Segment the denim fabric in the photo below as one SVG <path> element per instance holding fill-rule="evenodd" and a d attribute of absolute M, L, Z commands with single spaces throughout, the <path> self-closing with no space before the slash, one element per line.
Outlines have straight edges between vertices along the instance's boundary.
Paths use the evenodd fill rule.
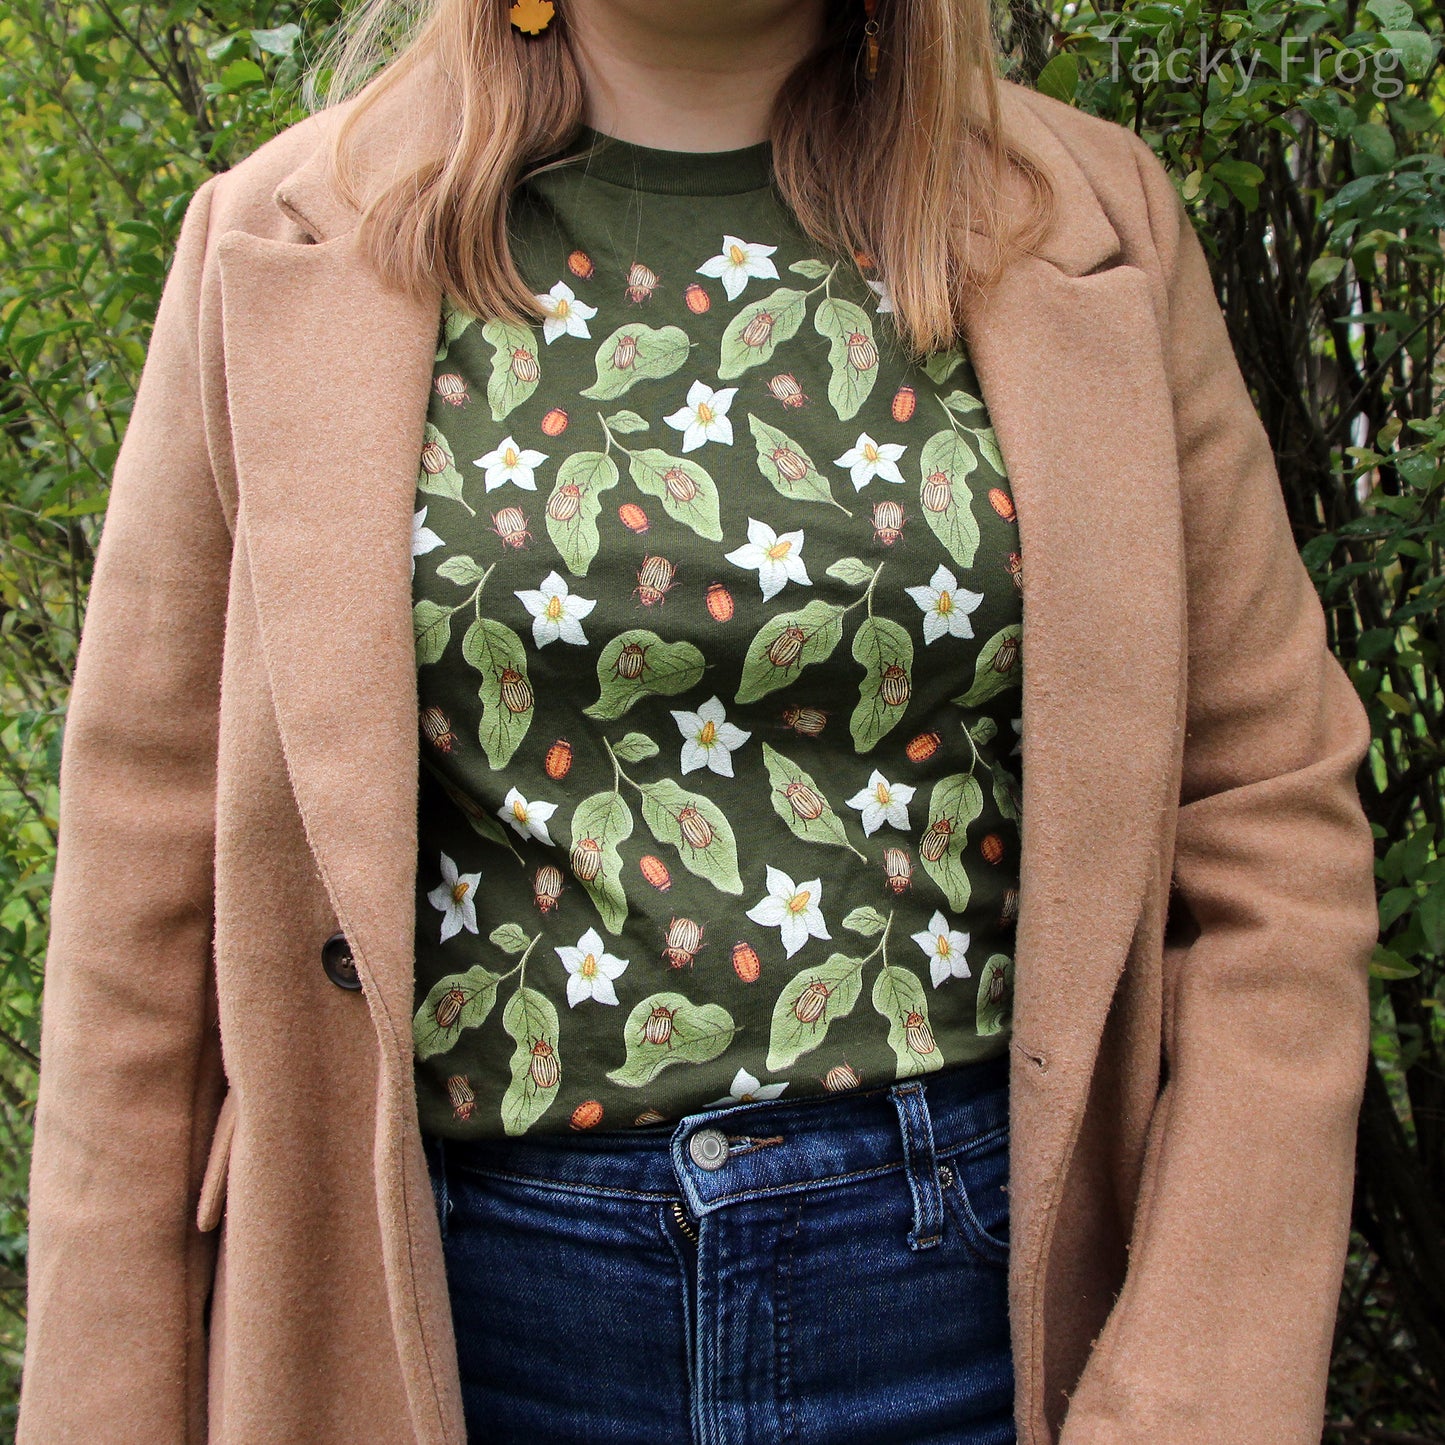
<path fill-rule="evenodd" d="M 1008 1312 L 1008 1060 L 996 1059 L 853 1094 L 733 1105 L 692 1113 L 676 1123 L 613 1133 L 470 1141 L 423 1135 L 441 1224 L 469 1434 L 475 1443 L 691 1445 L 1004 1445 L 1015 1440 Z M 711 1170 L 698 1163 L 689 1141 L 709 1127 L 728 1141 L 722 1161 Z"/>

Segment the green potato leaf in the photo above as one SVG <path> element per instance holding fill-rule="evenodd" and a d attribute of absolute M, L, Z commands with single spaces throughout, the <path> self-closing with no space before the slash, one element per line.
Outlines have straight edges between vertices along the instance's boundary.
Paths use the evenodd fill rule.
<path fill-rule="evenodd" d="M 540 1119 L 556 1098 L 561 1076 L 561 1061 L 558 1052 L 558 1018 L 554 1007 L 544 994 L 527 987 L 518 987 L 503 1011 L 503 1027 L 516 1044 L 510 1063 L 511 1081 L 502 1099 L 501 1110 L 504 1132 L 509 1136 L 522 1135 Z"/>
<path fill-rule="evenodd" d="M 804 968 L 790 980 L 780 993 L 773 1010 L 766 1067 L 771 1073 L 788 1068 L 801 1056 L 819 1046 L 824 1040 L 831 1024 L 851 1012 L 860 994 L 864 960 L 834 952 L 823 964 Z"/>
<path fill-rule="evenodd" d="M 739 703 L 752 702 L 794 680 L 804 667 L 823 661 L 832 654 L 842 636 L 843 606 L 814 599 L 801 609 L 778 614 L 763 625 L 752 640 L 745 658 L 739 688 L 734 699 Z"/>
<path fill-rule="evenodd" d="M 620 718 L 638 699 L 654 694 L 671 695 L 686 691 L 702 679 L 706 667 L 705 657 L 695 646 L 687 642 L 665 642 L 654 632 L 644 629 L 631 629 L 613 638 L 603 649 L 597 661 L 598 700 L 583 710 L 586 715 L 605 720 Z"/>
<path fill-rule="evenodd" d="M 479 740 L 493 770 L 506 766 L 528 730 L 535 710 L 524 647 L 516 633 L 504 624 L 487 617 L 475 618 L 464 635 L 462 647 L 464 660 L 482 675 L 478 690 L 484 707 L 478 726 Z"/>
<path fill-rule="evenodd" d="M 452 1049 L 464 1029 L 477 1027 L 489 1016 L 495 1001 L 499 976 L 479 965 L 459 974 L 447 975 L 434 984 L 416 1011 L 413 1021 L 413 1037 L 417 1057 L 422 1060 Z"/>
<path fill-rule="evenodd" d="M 595 356 L 596 382 L 579 393 L 584 397 L 609 400 L 621 396 L 640 380 L 665 378 L 677 370 L 687 358 L 690 342 L 686 332 L 673 324 L 656 328 L 633 322 L 617 328 L 599 344 Z"/>
<path fill-rule="evenodd" d="M 624 1064 L 606 1074 L 611 1081 L 624 1087 L 639 1088 L 651 1082 L 664 1068 L 677 1063 L 704 1063 L 718 1056 L 730 1045 L 737 1030 L 733 1018 L 718 1004 L 696 1005 L 677 992 L 658 992 L 640 1001 L 630 1012 L 623 1029 L 626 1051 Z"/>

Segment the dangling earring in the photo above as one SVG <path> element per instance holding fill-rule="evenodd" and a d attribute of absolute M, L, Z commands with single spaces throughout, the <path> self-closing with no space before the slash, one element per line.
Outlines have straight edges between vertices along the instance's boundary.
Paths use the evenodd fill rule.
<path fill-rule="evenodd" d="M 871 82 L 876 77 L 879 49 L 877 38 L 880 28 L 875 16 L 877 0 L 864 0 L 866 19 L 864 30 L 866 38 L 866 79 Z"/>
<path fill-rule="evenodd" d="M 555 10 L 552 0 L 518 0 L 510 6 L 509 13 L 511 24 L 520 31 L 533 35 L 538 34 L 547 27 L 553 17 Z"/>

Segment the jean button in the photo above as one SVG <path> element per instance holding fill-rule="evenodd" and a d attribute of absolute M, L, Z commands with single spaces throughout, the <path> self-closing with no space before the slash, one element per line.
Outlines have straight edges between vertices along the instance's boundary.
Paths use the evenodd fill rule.
<path fill-rule="evenodd" d="M 720 1168 L 726 1162 L 729 1150 L 726 1137 L 720 1130 L 713 1128 L 704 1128 L 692 1135 L 689 1141 L 689 1154 L 695 1164 L 702 1169 L 711 1171 Z"/>

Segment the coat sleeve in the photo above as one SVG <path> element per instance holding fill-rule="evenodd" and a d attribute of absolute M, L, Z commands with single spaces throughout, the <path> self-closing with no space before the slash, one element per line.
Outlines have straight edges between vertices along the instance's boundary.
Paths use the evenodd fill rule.
<path fill-rule="evenodd" d="M 1173 397 L 1187 557 L 1189 693 L 1172 882 L 1197 929 L 1187 947 L 1166 947 L 1163 1004 L 1164 1083 L 1150 1124 L 1124 1285 L 1069 1402 L 1059 1445 L 1319 1445 L 1333 1329 L 1348 1240 L 1356 1125 L 1369 1051 L 1368 962 L 1377 933 L 1372 835 L 1357 792 L 1356 771 L 1371 742 L 1367 715 L 1345 671 L 1327 647 L 1323 609 L 1294 542 L 1271 447 L 1238 367 L 1199 239 L 1165 169 L 1143 140 L 1125 131 L 1137 153 L 1167 302 L 1163 354 Z"/>
<path fill-rule="evenodd" d="M 19 1445 L 201 1440 L 206 1365 L 202 1311 L 214 1261 L 214 1236 L 198 1231 L 192 1217 L 220 1073 L 212 972 L 214 816 L 219 689 L 231 537 L 213 475 L 202 416 L 197 326 L 210 207 L 218 176 L 204 181 L 189 204 L 163 291 L 130 418 L 115 462 L 65 723 L 59 781 L 59 828 L 41 1021 L 41 1058 L 30 1187 L 28 1329 L 18 1426 Z"/>

